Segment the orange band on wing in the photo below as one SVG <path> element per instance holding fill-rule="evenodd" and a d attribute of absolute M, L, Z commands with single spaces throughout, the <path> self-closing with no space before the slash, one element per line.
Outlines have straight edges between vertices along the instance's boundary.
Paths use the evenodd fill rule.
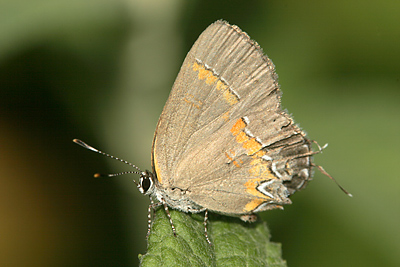
<path fill-rule="evenodd" d="M 262 183 L 266 181 L 266 179 L 264 178 L 254 178 L 256 179 L 251 179 L 246 182 L 245 185 L 246 188 L 246 192 L 254 196 L 255 198 L 245 205 L 244 210 L 246 212 L 251 212 L 255 210 L 258 206 L 267 201 L 270 201 L 271 199 L 270 197 L 264 194 L 257 190 L 257 187 Z"/>
<path fill-rule="evenodd" d="M 223 95 L 225 99 L 230 105 L 234 105 L 235 104 L 239 101 L 236 95 L 234 94 L 228 89 L 223 92 Z"/>
<path fill-rule="evenodd" d="M 230 130 L 230 131 L 235 138 L 236 142 L 242 144 L 242 146 L 246 151 L 247 155 L 251 155 L 252 159 L 250 162 L 251 167 L 248 169 L 250 179 L 244 184 L 245 191 L 252 196 L 251 201 L 247 203 L 243 209 L 244 212 L 252 212 L 262 204 L 272 200 L 270 196 L 261 192 L 257 189 L 262 183 L 278 178 L 270 171 L 271 162 L 266 156 L 266 152 L 262 150 L 263 146 L 256 138 L 252 136 L 251 132 L 246 131 L 247 121 L 245 118 L 240 118 L 235 123 Z M 275 189 L 266 187 L 264 189 L 273 191 Z"/>
<path fill-rule="evenodd" d="M 224 99 L 229 105 L 233 105 L 237 103 L 239 99 L 238 95 L 234 93 L 230 87 L 223 81 L 218 77 L 216 73 L 197 62 L 194 62 L 192 66 L 193 71 L 198 72 L 198 79 L 201 80 L 205 80 L 206 84 L 209 85 L 216 83 L 216 86 L 215 84 L 217 90 L 222 92 L 222 95 Z"/>
<path fill-rule="evenodd" d="M 230 130 L 233 136 L 236 136 L 236 141 L 239 143 L 243 143 L 243 148 L 246 149 L 248 155 L 252 155 L 262 149 L 262 144 L 255 138 L 250 136 L 244 131 L 247 124 L 242 117 L 235 122 L 235 123 Z M 261 155 L 259 156 L 261 157 L 265 154 Z"/>
<path fill-rule="evenodd" d="M 258 151 L 262 148 L 262 146 L 255 138 L 251 138 L 251 139 L 243 143 L 243 148 L 244 148 L 249 152 L 246 152 L 250 155 L 251 155 Z"/>
<path fill-rule="evenodd" d="M 240 132 L 237 136 L 236 134 L 236 141 L 239 143 L 243 143 L 249 140 L 249 138 L 244 132 Z"/>
<path fill-rule="evenodd" d="M 212 76 L 212 72 L 208 70 L 206 70 L 203 68 L 201 69 L 199 69 L 198 78 L 201 80 L 208 78 L 210 76 Z"/>
<path fill-rule="evenodd" d="M 265 200 L 257 198 L 254 199 L 250 202 L 245 205 L 244 210 L 246 212 L 251 212 L 253 211 L 260 205 L 264 202 L 265 202 Z"/>
<path fill-rule="evenodd" d="M 259 198 L 263 199 L 263 201 L 266 201 L 272 199 L 257 190 L 257 187 L 262 183 L 266 181 L 266 179 L 262 178 L 255 178 L 249 180 L 245 183 L 246 191 L 247 192 Z"/>
<path fill-rule="evenodd" d="M 216 85 L 216 89 L 219 90 L 223 90 L 223 91 L 227 89 L 228 87 L 227 85 L 222 82 L 223 81 L 218 80 L 217 84 Z"/>
<path fill-rule="evenodd" d="M 241 118 L 239 119 L 238 119 L 231 129 L 230 132 L 231 130 L 231 132 L 234 136 L 240 133 L 240 131 L 245 130 L 243 129 L 247 126 L 246 125 L 245 121 Z"/>

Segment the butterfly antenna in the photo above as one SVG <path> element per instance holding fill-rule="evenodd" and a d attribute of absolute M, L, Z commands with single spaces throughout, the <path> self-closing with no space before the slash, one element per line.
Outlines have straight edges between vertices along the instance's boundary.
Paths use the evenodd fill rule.
<path fill-rule="evenodd" d="M 125 160 L 114 156 L 97 149 L 87 144 L 81 140 L 77 139 L 73 139 L 73 142 L 87 149 L 105 156 L 119 161 L 124 163 L 134 168 L 139 171 L 130 171 L 122 172 L 114 174 L 101 174 L 97 173 L 93 176 L 96 178 L 105 177 L 113 177 L 125 174 L 139 174 L 139 176 L 142 172 L 137 166 Z M 133 182 L 137 183 L 136 181 Z"/>
<path fill-rule="evenodd" d="M 318 165 L 312 164 L 312 166 L 317 167 L 320 172 L 328 177 L 335 182 L 338 187 L 346 194 L 350 197 L 353 197 L 353 195 L 343 188 L 330 174 L 325 171 L 323 167 Z"/>
<path fill-rule="evenodd" d="M 323 167 L 312 163 L 311 165 L 315 167 L 323 174 L 329 178 L 336 183 L 337 186 L 346 194 L 351 197 L 353 197 L 353 195 L 343 188 L 329 173 L 327 173 Z M 322 151 L 328 146 L 327 142 L 324 146 L 321 147 L 316 140 L 311 140 L 311 142 L 317 145 L 319 150 L 320 151 L 315 151 L 318 153 L 322 153 Z"/>

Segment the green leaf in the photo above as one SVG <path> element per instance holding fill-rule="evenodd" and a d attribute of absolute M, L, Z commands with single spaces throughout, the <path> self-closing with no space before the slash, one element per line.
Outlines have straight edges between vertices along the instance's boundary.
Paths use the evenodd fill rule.
<path fill-rule="evenodd" d="M 148 252 L 144 255 L 139 255 L 140 262 L 142 267 L 161 266 L 286 266 L 286 262 L 281 257 L 281 248 L 280 244 L 269 242 L 270 234 L 265 222 L 259 221 L 255 223 L 247 223 L 243 222 L 238 218 L 225 216 L 214 214 L 209 214 L 208 229 L 209 238 L 213 244 L 211 247 L 207 242 L 204 233 L 204 214 L 188 214 L 174 210 L 170 210 L 173 222 L 178 236 L 174 236 L 168 219 L 164 210 L 161 208 L 157 210 L 156 215 L 148 241 Z"/>

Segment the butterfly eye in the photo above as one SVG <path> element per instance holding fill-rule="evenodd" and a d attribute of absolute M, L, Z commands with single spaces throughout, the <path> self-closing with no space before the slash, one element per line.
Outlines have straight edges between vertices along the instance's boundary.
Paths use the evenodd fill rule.
<path fill-rule="evenodd" d="M 143 177 L 145 178 L 141 180 L 141 185 L 143 189 L 144 193 L 146 193 L 149 189 L 151 187 L 151 183 L 152 183 L 150 178 L 148 177 Z"/>

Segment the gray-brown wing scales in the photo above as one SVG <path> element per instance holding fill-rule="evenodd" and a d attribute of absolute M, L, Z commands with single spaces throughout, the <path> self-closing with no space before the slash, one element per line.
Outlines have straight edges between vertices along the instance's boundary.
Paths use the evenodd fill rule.
<path fill-rule="evenodd" d="M 209 137 L 209 141 L 188 151 L 176 170 L 183 179 L 175 182 L 175 186 L 187 190 L 189 196 L 196 204 L 218 212 L 230 214 L 243 214 L 281 207 L 282 205 L 291 203 L 288 196 L 301 187 L 308 178 L 308 172 L 310 167 L 309 156 L 310 147 L 307 140 L 286 114 L 273 111 L 266 111 L 259 114 L 253 114 L 228 123 Z M 265 123 L 271 119 L 271 126 L 266 128 Z M 187 167 L 195 162 L 196 168 Z M 296 178 L 296 184 L 292 180 Z M 257 135 L 252 133 L 261 132 Z"/>
<path fill-rule="evenodd" d="M 233 214 L 243 214 L 277 207 L 291 202 L 286 196 L 294 190 L 287 191 L 284 182 L 291 187 L 298 189 L 298 185 L 292 184 L 290 179 L 294 174 L 288 173 L 288 167 L 294 165 L 296 175 L 309 167 L 309 157 L 295 158 L 299 151 L 305 155 L 310 151 L 303 133 L 293 123 L 290 117 L 280 109 L 280 95 L 273 64 L 262 52 L 258 45 L 237 27 L 218 21 L 205 30 L 196 42 L 186 58 L 159 120 L 153 144 L 153 165 L 160 185 L 166 187 L 172 186 L 187 190 L 192 200 L 202 206 L 218 212 Z M 297 168 L 299 159 L 302 165 Z"/>
<path fill-rule="evenodd" d="M 247 35 L 237 28 L 219 20 L 207 28 L 198 39 L 185 59 L 174 85 L 169 98 L 160 117 L 154 138 L 152 155 L 159 181 L 166 186 L 173 183 L 176 177 L 175 168 L 190 147 L 200 145 L 200 141 L 208 139 L 207 130 L 205 135 L 194 135 L 200 128 L 207 127 L 208 133 L 214 132 L 225 123 L 238 117 L 241 110 L 258 106 L 250 99 L 246 99 L 247 95 L 261 94 L 260 99 L 264 99 L 269 94 L 277 99 L 279 93 L 275 78 L 274 66 L 268 59 L 263 57 L 258 45 L 250 41 Z M 278 101 L 270 101 L 276 106 Z M 265 101 L 263 107 L 269 104 Z"/>
<path fill-rule="evenodd" d="M 241 118 L 234 122 L 229 122 L 216 132 L 209 136 L 209 140 L 201 146 L 196 147 L 187 152 L 186 156 L 179 165 L 176 171 L 185 179 L 174 182 L 174 186 L 185 189 L 189 197 L 197 204 L 213 211 L 229 214 L 245 214 L 273 208 L 291 202 L 288 198 L 289 192 L 272 170 L 272 162 L 255 138 L 246 134 L 246 124 L 247 118 Z M 195 162 L 196 168 L 186 167 Z M 264 114 L 269 116 L 274 114 Z"/>

